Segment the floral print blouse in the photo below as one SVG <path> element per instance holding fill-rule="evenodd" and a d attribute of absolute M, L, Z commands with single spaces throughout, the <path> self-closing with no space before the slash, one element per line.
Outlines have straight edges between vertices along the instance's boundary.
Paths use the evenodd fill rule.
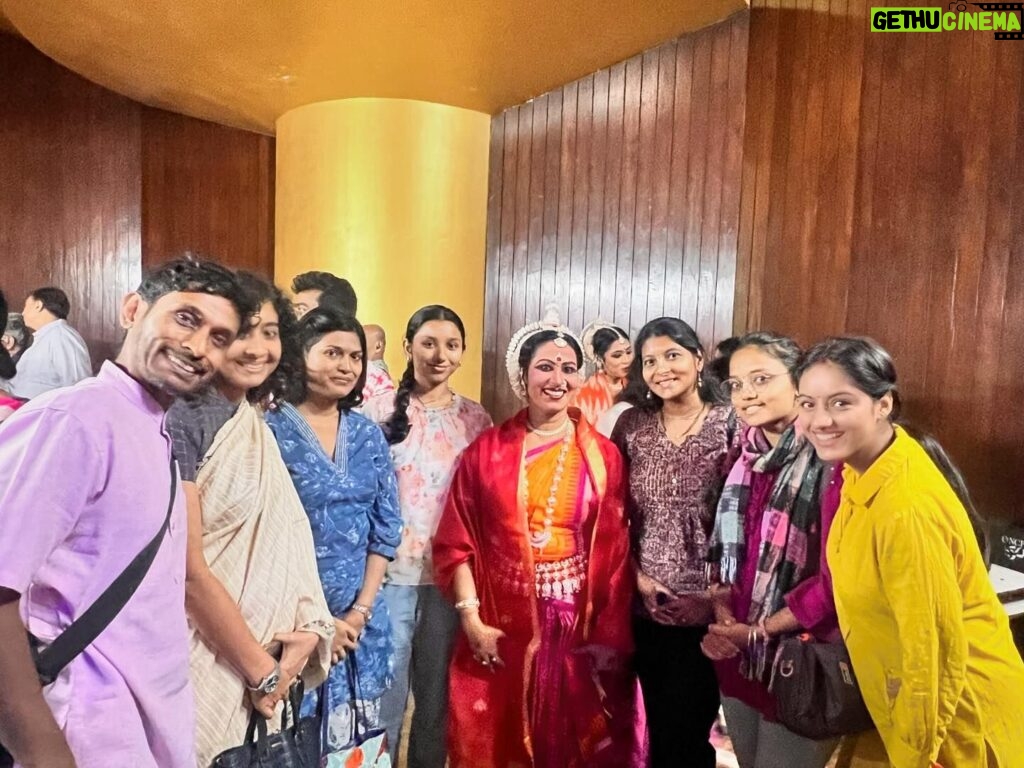
<path fill-rule="evenodd" d="M 287 402 L 265 416 L 277 441 L 283 458 L 310 522 L 321 581 L 332 616 L 341 617 L 351 608 L 362 586 L 368 554 L 376 554 L 392 560 L 401 536 L 401 519 L 398 509 L 396 482 L 386 443 L 379 426 L 357 413 L 341 412 L 334 458 L 327 455 L 308 422 Z M 389 616 L 380 592 L 355 654 L 359 672 L 360 696 L 368 701 L 378 698 L 391 684 L 393 649 Z M 354 692 L 349 691 L 344 664 L 334 667 L 329 678 L 331 702 L 349 702 Z"/>
<path fill-rule="evenodd" d="M 392 446 L 391 454 L 396 473 L 403 524 L 402 539 L 395 558 L 388 570 L 389 582 L 398 585 L 433 584 L 431 545 L 441 514 L 450 482 L 462 452 L 482 432 L 492 426 L 492 419 L 480 404 L 456 394 L 450 404 L 439 408 L 426 408 L 416 398 L 412 398 L 407 412 L 410 423 L 410 433 L 403 442 Z"/>

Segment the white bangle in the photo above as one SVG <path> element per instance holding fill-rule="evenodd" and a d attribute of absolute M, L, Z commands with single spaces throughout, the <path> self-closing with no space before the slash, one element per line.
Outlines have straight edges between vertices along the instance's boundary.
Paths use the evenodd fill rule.
<path fill-rule="evenodd" d="M 470 597 L 456 602 L 454 606 L 457 611 L 462 611 L 475 610 L 479 608 L 482 602 L 476 597 Z"/>

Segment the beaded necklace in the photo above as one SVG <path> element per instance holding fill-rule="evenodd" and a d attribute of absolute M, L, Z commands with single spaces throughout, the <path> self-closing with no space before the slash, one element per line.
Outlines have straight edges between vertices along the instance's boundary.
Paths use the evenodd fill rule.
<path fill-rule="evenodd" d="M 550 541 L 552 537 L 551 529 L 558 492 L 574 431 L 571 427 L 572 423 L 571 419 L 567 419 L 565 427 L 565 433 L 559 453 L 548 497 L 543 520 L 543 530 L 529 534 L 530 543 L 533 548 L 542 551 Z M 524 443 L 521 458 L 520 476 L 522 480 L 524 508 L 528 509 L 529 493 L 526 457 L 528 452 Z"/>

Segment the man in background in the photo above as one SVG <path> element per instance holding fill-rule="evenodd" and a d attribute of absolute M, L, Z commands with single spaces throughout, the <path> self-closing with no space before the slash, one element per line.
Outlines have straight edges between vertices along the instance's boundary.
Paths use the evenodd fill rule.
<path fill-rule="evenodd" d="M 92 375 L 92 367 L 88 349 L 83 338 L 66 320 L 70 310 L 70 303 L 64 291 L 55 287 L 44 287 L 34 291 L 26 298 L 22 314 L 25 325 L 34 332 L 32 346 L 26 350 L 17 363 L 17 372 L 3 388 L 20 398 L 33 398 L 53 389 L 72 385 Z"/>
<path fill-rule="evenodd" d="M 297 317 L 300 318 L 310 310 L 322 305 L 329 306 L 349 316 L 355 316 L 357 308 L 357 297 L 351 284 L 345 278 L 340 278 L 328 272 L 310 271 L 296 276 L 293 280 L 291 288 L 293 296 L 292 305 Z"/>
<path fill-rule="evenodd" d="M 384 329 L 380 326 L 376 324 L 366 324 L 363 327 L 367 343 L 367 351 L 371 364 L 389 374 L 388 368 L 384 360 L 386 348 L 386 335 Z"/>
<path fill-rule="evenodd" d="M 366 382 L 364 387 L 362 404 L 359 409 L 361 413 L 376 422 L 381 423 L 389 418 L 394 408 L 395 385 L 390 375 L 386 364 L 383 359 L 386 345 L 386 336 L 382 327 L 374 323 L 362 326 L 366 337 L 368 360 Z"/>

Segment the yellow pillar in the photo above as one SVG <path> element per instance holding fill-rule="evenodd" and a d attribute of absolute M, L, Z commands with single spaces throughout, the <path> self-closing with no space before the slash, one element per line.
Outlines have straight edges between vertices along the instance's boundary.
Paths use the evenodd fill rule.
<path fill-rule="evenodd" d="M 357 292 L 359 321 L 384 326 L 388 337 L 387 362 L 396 380 L 406 367 L 401 342 L 409 316 L 424 304 L 442 304 L 454 309 L 465 322 L 469 349 L 452 386 L 473 399 L 479 398 L 482 360 L 486 208 L 490 119 L 487 114 L 438 104 L 398 99 L 358 98 L 311 104 L 284 113 L 277 122 L 276 221 L 275 279 L 286 288 L 295 274 L 310 270 L 326 270 L 349 280 Z"/>

